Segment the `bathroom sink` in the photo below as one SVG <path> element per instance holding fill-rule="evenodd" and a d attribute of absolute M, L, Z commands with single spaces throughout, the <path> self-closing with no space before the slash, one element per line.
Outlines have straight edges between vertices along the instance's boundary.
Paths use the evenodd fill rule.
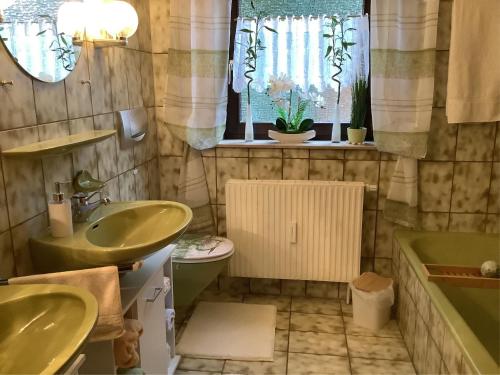
<path fill-rule="evenodd" d="M 92 215 L 86 223 L 76 224 L 73 236 L 61 238 L 54 238 L 50 235 L 40 238 L 30 240 L 30 246 L 33 263 L 37 272 L 51 272 L 86 268 L 99 266 L 128 264 L 141 259 L 163 248 L 181 235 L 186 229 L 192 218 L 192 213 L 190 208 L 183 204 L 169 201 L 137 201 L 133 202 L 117 202 L 102 206 Z"/>
<path fill-rule="evenodd" d="M 96 299 L 87 291 L 76 287 L 61 285 L 10 285 L 0 287 L 0 374 L 54 374 L 63 368 L 67 362 L 78 354 L 96 321 L 98 309 Z"/>

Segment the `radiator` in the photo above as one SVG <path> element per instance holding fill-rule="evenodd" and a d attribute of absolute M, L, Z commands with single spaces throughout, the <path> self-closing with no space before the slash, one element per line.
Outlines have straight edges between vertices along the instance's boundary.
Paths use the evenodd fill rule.
<path fill-rule="evenodd" d="M 230 262 L 229 271 L 230 276 L 285 279 L 348 282 L 360 275 L 360 267 L 363 201 L 365 184 L 361 182 L 294 181 L 250 180 L 229 180 L 226 185 L 226 212 L 227 236 L 235 243 L 235 252 Z"/>

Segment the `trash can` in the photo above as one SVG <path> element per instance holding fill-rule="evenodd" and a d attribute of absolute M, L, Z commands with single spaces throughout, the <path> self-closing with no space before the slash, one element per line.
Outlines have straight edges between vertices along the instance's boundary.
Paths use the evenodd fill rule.
<path fill-rule="evenodd" d="M 380 330 L 390 320 L 391 308 L 394 302 L 393 279 L 383 277 L 371 272 L 366 272 L 349 284 L 352 293 L 353 313 L 353 320 L 355 324 L 373 331 Z"/>

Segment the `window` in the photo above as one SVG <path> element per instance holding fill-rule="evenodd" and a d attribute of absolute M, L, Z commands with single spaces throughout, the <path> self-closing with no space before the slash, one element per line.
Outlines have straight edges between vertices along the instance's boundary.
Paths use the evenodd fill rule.
<path fill-rule="evenodd" d="M 253 75 L 256 80 L 251 91 L 255 139 L 267 139 L 267 130 L 271 128 L 277 116 L 276 109 L 264 88 L 270 75 L 278 75 L 284 71 L 303 88 L 312 86 L 320 91 L 325 103 L 323 110 L 310 105 L 306 115 L 314 119 L 317 135 L 316 139 L 331 139 L 331 123 L 333 116 L 332 104 L 336 97 L 336 89 L 331 87 L 329 65 L 324 58 L 326 43 L 322 35 L 325 31 L 324 14 L 339 14 L 343 15 L 360 14 L 369 9 L 363 6 L 366 0 L 260 0 L 255 2 L 259 10 L 264 11 L 266 16 L 271 17 L 270 24 L 279 33 L 261 32 L 261 38 L 267 48 L 259 56 L 259 65 L 261 69 Z M 243 139 L 247 97 L 246 90 L 239 90 L 242 94 L 236 94 L 231 87 L 229 91 L 228 122 L 225 138 L 231 139 Z M 238 61 L 239 43 L 235 43 L 235 35 L 237 30 L 236 17 L 251 17 L 253 13 L 249 0 L 233 1 L 231 53 L 231 58 Z M 341 120 L 345 129 L 350 119 L 350 87 L 344 84 L 341 90 Z M 368 122 L 368 140 L 371 136 L 371 127 Z M 294 55 L 302 58 L 294 59 Z M 236 75 L 242 77 L 242 73 Z"/>

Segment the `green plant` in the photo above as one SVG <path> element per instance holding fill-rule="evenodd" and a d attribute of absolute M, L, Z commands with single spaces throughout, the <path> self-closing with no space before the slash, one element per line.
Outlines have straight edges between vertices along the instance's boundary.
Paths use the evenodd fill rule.
<path fill-rule="evenodd" d="M 335 71 L 331 78 L 335 82 L 337 83 L 337 106 L 340 101 L 340 96 L 341 82 L 338 76 L 342 73 L 344 64 L 347 59 L 351 60 L 351 56 L 348 52 L 348 48 L 356 44 L 353 42 L 348 42 L 345 35 L 347 31 L 354 31 L 354 28 L 349 28 L 345 29 L 345 24 L 348 18 L 335 15 L 331 17 L 331 21 L 324 25 L 328 30 L 323 36 L 329 43 L 324 57 L 332 64 Z M 340 28 L 339 32 L 337 34 L 337 28 Z"/>
<path fill-rule="evenodd" d="M 251 96 L 250 91 L 253 80 L 252 74 L 256 71 L 257 67 L 258 53 L 265 49 L 260 36 L 261 31 L 264 29 L 277 34 L 277 31 L 263 24 L 265 15 L 263 11 L 257 11 L 254 0 L 250 0 L 251 7 L 255 13 L 255 29 L 244 28 L 240 30 L 248 35 L 248 37 L 245 54 L 244 64 L 246 68 L 244 75 L 247 80 L 247 102 L 250 106 L 251 100 Z"/>
<path fill-rule="evenodd" d="M 367 110 L 368 84 L 367 80 L 363 77 L 357 77 L 355 82 L 352 88 L 352 94 L 351 122 L 350 127 L 352 129 L 361 129 L 364 125 Z"/>
<path fill-rule="evenodd" d="M 58 32 L 57 27 L 57 23 L 51 16 L 47 15 L 40 15 L 39 17 L 43 19 L 48 19 L 50 22 L 50 27 L 37 33 L 36 36 L 40 36 L 44 35 L 48 31 L 52 31 L 55 36 L 55 38 L 51 43 L 49 47 L 51 51 L 55 53 L 57 59 L 61 61 L 63 68 L 68 71 L 73 71 L 76 63 L 75 56 L 74 48 L 72 43 L 68 43 L 66 34 L 63 32 Z"/>

